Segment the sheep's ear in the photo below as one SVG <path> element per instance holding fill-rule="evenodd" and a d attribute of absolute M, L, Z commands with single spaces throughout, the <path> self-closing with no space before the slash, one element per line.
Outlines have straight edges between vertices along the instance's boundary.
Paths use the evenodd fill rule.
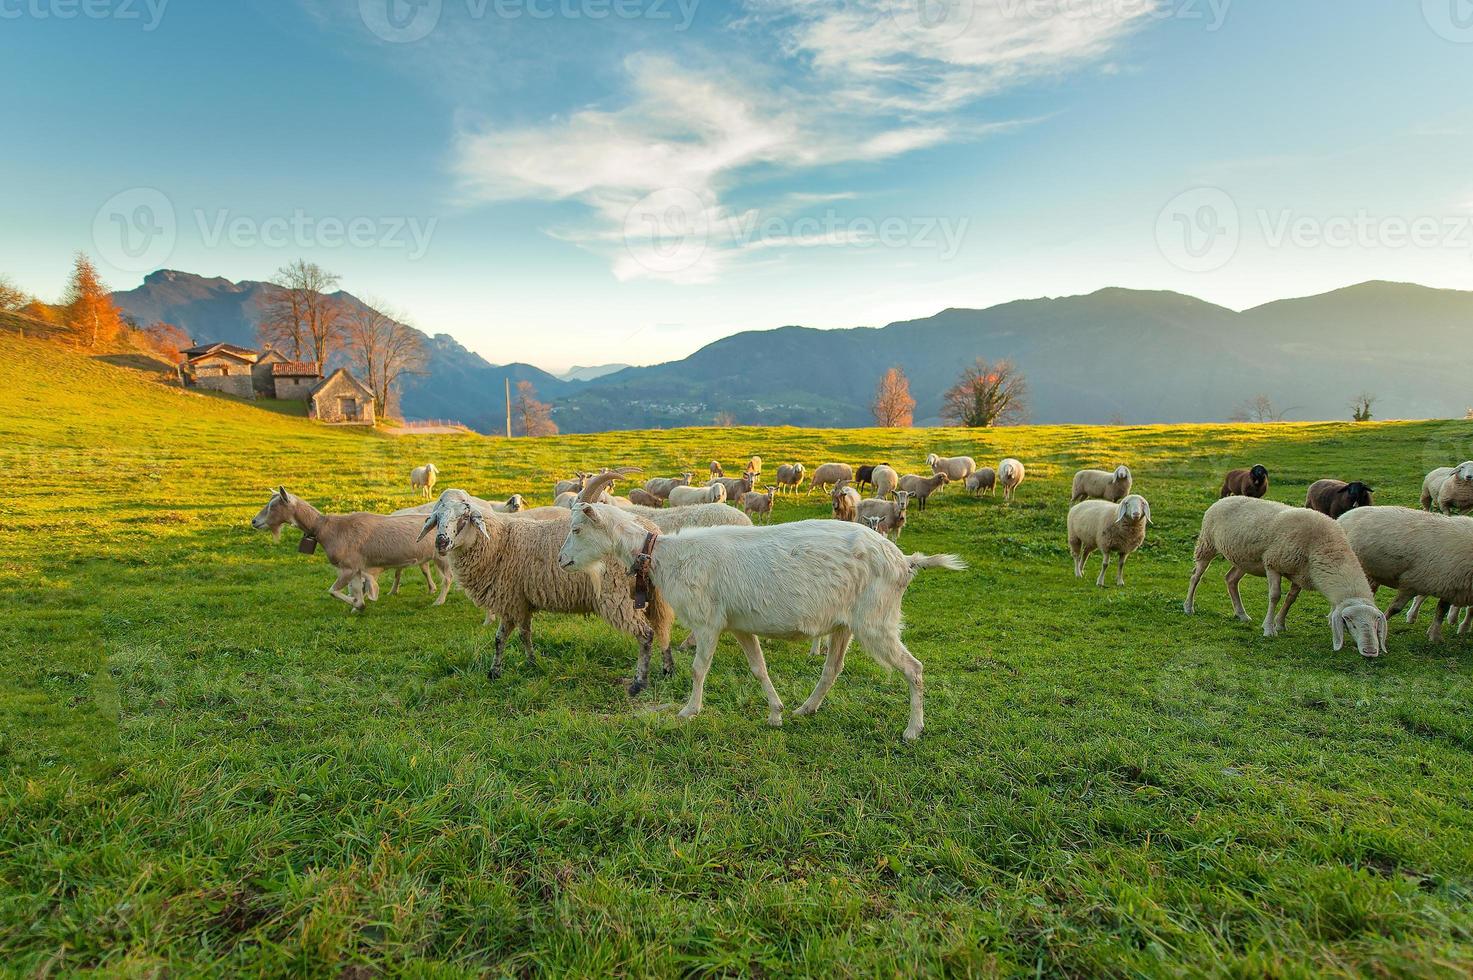
<path fill-rule="evenodd" d="M 427 517 L 419 534 L 416 539 L 418 541 L 423 539 L 438 522 L 438 515 L 432 511 Z"/>
<path fill-rule="evenodd" d="M 1329 621 L 1332 629 L 1333 643 L 1333 651 L 1340 651 L 1344 644 L 1344 622 L 1338 610 L 1334 610 L 1329 615 Z"/>
<path fill-rule="evenodd" d="M 1151 517 L 1151 511 L 1149 501 L 1143 501 L 1145 519 L 1148 525 L 1152 525 L 1153 521 Z"/>
<path fill-rule="evenodd" d="M 1117 507 L 1117 515 L 1114 523 L 1120 523 L 1125 519 L 1127 511 L 1127 506 L 1124 500 Z"/>
<path fill-rule="evenodd" d="M 1383 654 L 1388 653 L 1387 645 L 1389 624 L 1386 616 L 1378 611 L 1378 619 L 1377 628 L 1379 643 L 1379 652 Z"/>
<path fill-rule="evenodd" d="M 470 511 L 470 518 L 474 524 L 486 540 L 490 541 L 490 536 L 483 513 L 479 509 L 473 508 Z"/>

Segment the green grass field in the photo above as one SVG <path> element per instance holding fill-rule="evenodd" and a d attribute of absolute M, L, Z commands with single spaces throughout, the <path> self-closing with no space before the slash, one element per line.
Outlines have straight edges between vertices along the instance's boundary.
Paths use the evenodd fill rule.
<path fill-rule="evenodd" d="M 0 517 L 0 962 L 9 973 L 415 975 L 559 975 L 1460 974 L 1473 969 L 1473 648 L 1458 638 L 1434 648 L 1419 627 L 1393 624 L 1390 655 L 1374 662 L 1331 649 L 1324 600 L 1307 594 L 1280 640 L 1232 619 L 1219 568 L 1205 584 L 1197 617 L 1180 612 L 1196 529 L 1226 467 L 1263 461 L 1274 474 L 1273 498 L 1301 503 L 1308 482 L 1329 475 L 1371 481 L 1382 503 L 1414 504 L 1426 469 L 1473 456 L 1471 423 L 852 431 L 704 429 L 510 441 L 461 436 L 398 438 L 317 426 L 291 414 L 166 388 L 151 375 L 0 336 L 0 448 L 9 490 Z M 698 719 L 673 717 L 689 690 L 689 659 L 635 700 L 623 691 L 636 646 L 596 620 L 541 616 L 538 670 L 511 644 L 504 677 L 488 682 L 489 635 L 463 594 L 435 610 L 417 580 L 356 616 L 326 594 L 331 569 L 247 525 L 277 483 L 332 511 L 406 506 L 409 467 L 433 459 L 444 487 L 549 500 L 551 479 L 576 468 L 635 463 L 657 473 L 760 453 L 766 462 L 882 461 L 917 472 L 929 451 L 1024 459 L 1030 475 L 1013 507 L 948 490 L 904 532 L 906 550 L 959 552 L 973 569 L 920 575 L 907 595 L 908 645 L 927 667 L 927 729 L 917 745 L 904 745 L 905 682 L 855 655 L 819 715 L 767 728 L 761 694 L 734 643 L 723 641 Z M 1129 461 L 1157 521 L 1122 590 L 1072 578 L 1063 527 L 1073 470 Z M 802 643 L 768 642 L 770 673 L 791 710 L 820 674 Z M 780 521 L 826 514 L 818 496 L 778 502 Z M 1264 582 L 1248 579 L 1244 599 L 1261 616 Z"/>

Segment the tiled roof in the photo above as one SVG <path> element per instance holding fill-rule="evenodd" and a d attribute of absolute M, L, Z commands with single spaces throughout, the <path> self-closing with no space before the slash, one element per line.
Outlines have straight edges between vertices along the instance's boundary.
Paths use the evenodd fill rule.
<path fill-rule="evenodd" d="M 319 377 L 321 373 L 318 362 L 289 362 L 271 363 L 271 372 L 274 377 Z"/>
<path fill-rule="evenodd" d="M 214 354 L 225 354 L 245 360 L 254 361 L 259 356 L 256 351 L 231 344 L 222 342 L 195 346 L 180 352 L 191 360 Z"/>

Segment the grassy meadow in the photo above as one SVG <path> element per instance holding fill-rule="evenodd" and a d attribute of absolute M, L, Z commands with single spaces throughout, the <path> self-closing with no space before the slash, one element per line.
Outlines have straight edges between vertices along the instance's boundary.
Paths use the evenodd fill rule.
<path fill-rule="evenodd" d="M 0 969 L 20 975 L 375 975 L 1155 975 L 1464 974 L 1473 968 L 1473 651 L 1462 638 L 1432 647 L 1421 627 L 1393 623 L 1390 655 L 1374 662 L 1331 649 L 1324 599 L 1306 594 L 1279 640 L 1232 620 L 1220 567 L 1205 581 L 1196 618 L 1180 612 L 1198 520 L 1230 465 L 1267 464 L 1276 499 L 1301 503 L 1307 484 L 1325 475 L 1371 482 L 1381 503 L 1414 505 L 1425 470 L 1473 456 L 1473 422 L 958 430 L 689 429 L 511 441 L 467 436 L 402 437 L 315 425 L 287 409 L 170 389 L 155 375 L 0 335 L 0 451 L 8 483 L 0 530 Z M 689 659 L 634 700 L 624 692 L 636 645 L 596 620 L 540 616 L 537 670 L 510 644 L 503 678 L 487 681 L 491 637 L 462 593 L 435 610 L 416 575 L 357 617 L 326 593 L 331 569 L 247 524 L 278 483 L 327 510 L 386 510 L 412 503 L 407 470 L 432 459 L 445 487 L 548 501 L 553 478 L 578 468 L 631 463 L 655 475 L 722 460 L 887 462 L 916 473 L 928 451 L 1022 458 L 1030 473 L 1013 507 L 950 488 L 905 530 L 905 550 L 959 552 L 972 570 L 921 574 L 906 597 L 907 644 L 927 668 L 927 730 L 917 745 L 904 745 L 905 682 L 856 652 L 818 715 L 767 728 L 761 693 L 733 642 L 723 641 L 698 719 L 674 717 L 689 690 Z M 1157 522 L 1119 589 L 1073 578 L 1064 534 L 1069 478 L 1080 465 L 1131 464 Z M 802 643 L 765 643 L 772 677 L 790 711 L 807 696 L 821 668 Z M 778 501 L 779 521 L 826 515 L 816 495 Z M 1265 583 L 1247 579 L 1244 600 L 1261 617 Z"/>

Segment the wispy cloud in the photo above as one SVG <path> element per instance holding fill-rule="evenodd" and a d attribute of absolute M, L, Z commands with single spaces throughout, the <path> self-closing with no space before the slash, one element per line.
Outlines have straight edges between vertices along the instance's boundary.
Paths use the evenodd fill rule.
<path fill-rule="evenodd" d="M 724 264 L 760 246 L 729 230 L 750 225 L 752 207 L 732 208 L 732 198 L 752 198 L 775 177 L 811 175 L 838 164 L 878 161 L 1020 125 L 1020 121 L 980 124 L 965 111 L 991 94 L 1103 59 L 1145 18 L 1149 4 L 1061 5 L 1061 12 L 1040 11 L 1038 0 L 752 0 L 722 36 L 781 56 L 754 63 L 738 57 L 631 55 L 622 64 L 624 87 L 617 100 L 530 125 L 466 127 L 457 135 L 453 166 L 461 191 L 471 203 L 519 200 L 576 201 L 588 207 L 588 225 L 554 231 L 555 236 L 608 255 L 615 275 L 705 283 L 716 277 Z M 765 215 L 794 212 L 846 192 L 826 190 L 810 200 L 782 190 L 751 203 Z M 810 244 L 800 236 L 774 236 L 759 245 Z"/>

